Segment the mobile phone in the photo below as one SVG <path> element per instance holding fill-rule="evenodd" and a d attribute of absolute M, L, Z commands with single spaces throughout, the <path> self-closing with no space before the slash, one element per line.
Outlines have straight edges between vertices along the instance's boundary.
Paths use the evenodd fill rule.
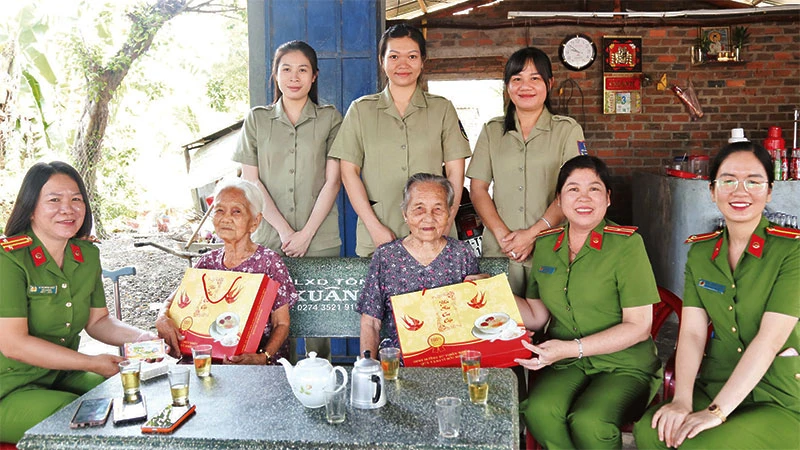
<path fill-rule="evenodd" d="M 70 428 L 79 428 L 97 426 L 102 426 L 106 423 L 111 407 L 113 401 L 109 398 L 84 399 L 80 404 L 70 423 Z"/>
<path fill-rule="evenodd" d="M 113 399 L 113 421 L 114 425 L 121 425 L 143 421 L 147 419 L 147 410 L 145 401 L 143 396 L 140 395 L 136 402 L 125 402 L 122 397 Z"/>
<path fill-rule="evenodd" d="M 141 426 L 142 433 L 172 433 L 180 425 L 195 413 L 196 405 L 177 406 L 169 405 L 158 414 L 154 416 Z"/>

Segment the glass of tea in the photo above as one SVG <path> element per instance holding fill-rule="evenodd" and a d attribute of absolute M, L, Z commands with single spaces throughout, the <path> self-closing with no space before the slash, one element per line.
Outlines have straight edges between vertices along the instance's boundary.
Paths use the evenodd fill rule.
<path fill-rule="evenodd" d="M 210 376 L 212 351 L 212 346 L 208 344 L 199 344 L 192 347 L 192 354 L 197 377 L 206 377 Z"/>
<path fill-rule="evenodd" d="M 139 396 L 140 386 L 140 377 L 141 361 L 137 359 L 127 359 L 118 364 L 124 392 L 124 399 L 128 402 L 135 402 Z"/>
<path fill-rule="evenodd" d="M 380 360 L 385 380 L 396 380 L 398 377 L 400 362 L 400 349 L 393 347 L 388 347 L 380 350 L 379 353 Z"/>
<path fill-rule="evenodd" d="M 481 352 L 474 350 L 466 350 L 461 352 L 460 356 L 463 380 L 466 384 L 468 382 L 467 377 L 467 372 L 472 369 L 480 368 L 481 358 Z"/>
<path fill-rule="evenodd" d="M 188 404 L 189 382 L 189 371 L 186 367 L 174 366 L 169 369 L 168 375 L 172 399 L 174 406 L 185 406 Z"/>
<path fill-rule="evenodd" d="M 488 376 L 489 372 L 488 369 L 475 368 L 468 371 L 467 374 L 469 386 L 469 393 L 470 401 L 474 404 L 478 404 L 483 405 L 487 404 L 488 398 Z"/>

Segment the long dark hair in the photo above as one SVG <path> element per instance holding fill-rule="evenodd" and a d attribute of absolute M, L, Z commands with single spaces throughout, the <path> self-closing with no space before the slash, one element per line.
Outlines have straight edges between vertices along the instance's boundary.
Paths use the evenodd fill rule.
<path fill-rule="evenodd" d="M 552 67 L 550 59 L 543 51 L 535 47 L 526 47 L 517 51 L 510 56 L 505 66 L 504 73 L 504 85 L 507 90 L 511 78 L 521 72 L 529 61 L 533 63 L 537 71 L 542 78 L 547 87 L 547 94 L 544 105 L 551 114 L 555 114 L 550 101 L 550 84 L 553 77 Z M 516 130 L 515 119 L 515 114 L 516 108 L 513 102 L 509 100 L 506 110 L 504 124 L 504 133 L 511 131 Z"/>
<path fill-rule="evenodd" d="M 774 181 L 774 173 L 770 156 L 766 149 L 759 144 L 754 142 L 738 142 L 725 145 L 711 162 L 709 171 L 710 175 L 710 183 L 712 188 L 721 164 L 732 154 L 738 152 L 748 152 L 753 154 L 763 166 L 766 172 L 768 181 L 768 187 L 772 189 Z"/>
<path fill-rule="evenodd" d="M 54 174 L 63 174 L 68 176 L 76 182 L 85 204 L 85 213 L 82 225 L 74 237 L 80 238 L 89 236 L 92 228 L 93 218 L 90 206 L 88 202 L 88 194 L 84 183 L 78 172 L 69 164 L 59 161 L 55 161 L 48 163 L 36 163 L 29 169 L 24 178 L 5 228 L 6 236 L 13 236 L 24 232 L 31 226 L 31 218 L 35 210 L 43 187 Z"/>
<path fill-rule="evenodd" d="M 310 62 L 312 71 L 316 77 L 312 83 L 308 95 L 312 102 L 318 105 L 318 75 L 319 71 L 317 55 L 314 49 L 304 41 L 294 40 L 285 43 L 279 46 L 276 51 L 273 59 L 271 76 L 273 81 L 275 96 L 273 104 L 278 102 L 281 98 L 283 94 L 279 87 L 277 79 L 277 73 L 279 64 L 282 57 L 289 52 L 298 51 L 302 53 Z"/>

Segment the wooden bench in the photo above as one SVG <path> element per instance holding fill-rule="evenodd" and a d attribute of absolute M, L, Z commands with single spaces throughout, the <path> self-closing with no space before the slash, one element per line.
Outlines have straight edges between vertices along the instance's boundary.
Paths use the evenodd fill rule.
<path fill-rule="evenodd" d="M 347 338 L 358 338 L 360 331 L 360 314 L 355 311 L 359 293 L 366 279 L 370 262 L 370 258 L 339 258 L 335 257 L 319 258 L 294 258 L 286 257 L 284 259 L 300 297 L 290 311 L 291 323 L 289 336 L 295 338 L 318 337 Z M 508 258 L 479 258 L 479 272 L 494 275 L 508 271 Z"/>

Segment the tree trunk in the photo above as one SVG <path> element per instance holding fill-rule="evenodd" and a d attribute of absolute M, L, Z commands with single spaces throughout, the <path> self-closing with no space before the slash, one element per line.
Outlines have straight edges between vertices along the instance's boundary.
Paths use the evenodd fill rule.
<path fill-rule="evenodd" d="M 90 202 L 95 212 L 95 232 L 102 237 L 105 233 L 98 212 L 103 209 L 101 197 L 97 190 L 97 170 L 102 163 L 102 144 L 108 123 L 110 102 L 134 62 L 149 49 L 157 33 L 165 23 L 185 10 L 189 0 L 158 0 L 155 4 L 140 6 L 128 14 L 132 22 L 132 26 L 125 44 L 110 60 L 97 62 L 90 59 L 88 50 L 84 49 L 87 95 L 72 151 L 72 158 L 87 187 Z"/>
<path fill-rule="evenodd" d="M 5 170 L 10 137 L 16 120 L 16 113 L 15 109 L 16 95 L 19 91 L 19 79 L 20 75 L 16 63 L 16 41 L 12 39 L 6 42 L 5 46 L 0 54 L 0 166 L 0 170 Z"/>

